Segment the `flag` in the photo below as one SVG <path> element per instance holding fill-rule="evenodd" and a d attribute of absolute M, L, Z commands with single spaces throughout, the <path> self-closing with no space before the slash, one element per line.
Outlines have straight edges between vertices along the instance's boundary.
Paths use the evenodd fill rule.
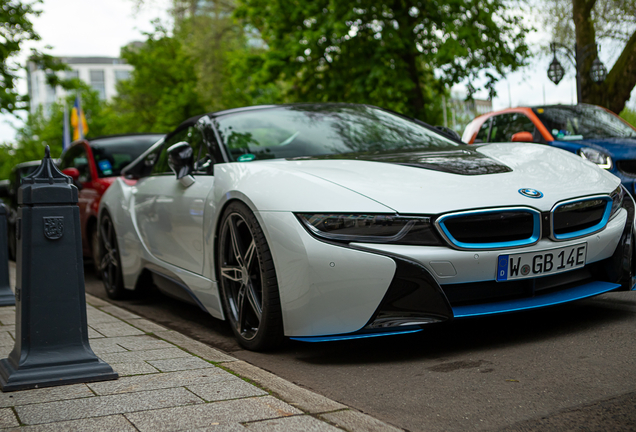
<path fill-rule="evenodd" d="M 81 107 L 81 100 L 79 94 L 76 98 L 71 114 L 71 124 L 73 128 L 73 140 L 83 139 L 88 132 L 88 128 L 85 116 Z"/>
<path fill-rule="evenodd" d="M 64 101 L 64 108 L 63 131 L 63 151 L 65 151 L 70 147 L 71 141 L 69 123 L 69 113 L 67 104 Z"/>

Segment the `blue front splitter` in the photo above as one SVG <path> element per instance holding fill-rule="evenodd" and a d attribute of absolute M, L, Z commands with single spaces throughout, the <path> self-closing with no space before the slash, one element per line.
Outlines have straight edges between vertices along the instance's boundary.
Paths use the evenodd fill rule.
<path fill-rule="evenodd" d="M 521 311 L 556 305 L 590 297 L 611 291 L 619 288 L 620 284 L 596 281 L 562 291 L 541 295 L 534 297 L 485 304 L 453 307 L 454 318 L 465 318 Z M 323 342 L 349 340 L 385 336 L 413 333 L 421 331 L 422 329 L 408 326 L 407 328 L 379 331 L 372 331 L 326 336 L 295 337 L 289 339 L 306 342 Z"/>
<path fill-rule="evenodd" d="M 290 337 L 291 340 L 294 340 L 306 342 L 322 342 L 337 341 L 358 339 L 385 336 L 407 334 L 422 331 L 422 329 L 409 327 L 411 328 L 398 330 L 377 332 L 357 333 L 343 334 L 339 335 L 327 336 L 303 337 Z"/>
<path fill-rule="evenodd" d="M 453 307 L 454 318 L 463 318 L 513 312 L 555 305 L 590 297 L 611 291 L 621 287 L 619 284 L 596 281 L 565 290 L 529 298 L 525 298 L 486 304 L 459 306 Z"/>

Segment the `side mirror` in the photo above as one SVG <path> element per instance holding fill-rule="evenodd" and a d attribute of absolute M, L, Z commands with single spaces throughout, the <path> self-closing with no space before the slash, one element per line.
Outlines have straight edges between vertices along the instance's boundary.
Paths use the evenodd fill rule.
<path fill-rule="evenodd" d="M 80 173 L 78 169 L 73 167 L 63 169 L 62 173 L 67 176 L 71 177 L 74 185 L 81 191 L 82 187 L 81 183 L 79 183 L 79 179 Z"/>
<path fill-rule="evenodd" d="M 67 168 L 62 171 L 63 174 L 68 176 L 71 177 L 74 182 L 77 182 L 79 178 L 80 174 L 79 170 L 77 168 L 71 167 Z"/>
<path fill-rule="evenodd" d="M 175 174 L 177 179 L 186 187 L 187 187 L 194 183 L 194 179 L 191 174 L 194 168 L 194 153 L 191 146 L 187 142 L 183 141 L 173 145 L 167 149 L 168 157 L 168 164 Z"/>
<path fill-rule="evenodd" d="M 532 133 L 525 131 L 521 131 L 523 132 L 518 132 L 512 135 L 511 140 L 513 142 L 528 142 L 532 143 L 534 141 Z"/>

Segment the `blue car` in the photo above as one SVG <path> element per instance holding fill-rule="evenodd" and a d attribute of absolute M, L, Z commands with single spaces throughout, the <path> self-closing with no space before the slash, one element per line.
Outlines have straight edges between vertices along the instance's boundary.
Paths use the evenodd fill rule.
<path fill-rule="evenodd" d="M 618 176 L 626 188 L 632 195 L 636 194 L 636 128 L 608 110 L 598 106 L 585 104 L 576 105 L 558 105 L 535 107 L 518 107 L 485 114 L 474 119 L 466 128 L 462 137 L 463 141 L 470 144 L 501 142 L 530 142 L 551 145 L 577 154 Z"/>

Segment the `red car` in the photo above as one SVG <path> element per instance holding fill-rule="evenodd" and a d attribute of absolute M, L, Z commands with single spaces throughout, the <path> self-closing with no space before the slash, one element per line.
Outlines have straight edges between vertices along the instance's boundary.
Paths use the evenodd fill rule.
<path fill-rule="evenodd" d="M 139 156 L 153 144 L 163 137 L 163 134 L 129 134 L 100 137 L 91 140 L 84 139 L 76 141 L 65 151 L 61 157 L 59 166 L 63 173 L 71 177 L 79 190 L 79 201 L 82 243 L 84 256 L 92 258 L 97 270 L 100 261 L 99 246 L 97 239 L 97 214 L 102 195 L 120 174 L 122 169 Z"/>

